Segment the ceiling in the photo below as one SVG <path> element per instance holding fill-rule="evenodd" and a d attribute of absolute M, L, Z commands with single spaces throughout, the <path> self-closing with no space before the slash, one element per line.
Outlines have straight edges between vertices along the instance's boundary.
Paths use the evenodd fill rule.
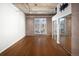
<path fill-rule="evenodd" d="M 55 12 L 55 9 L 57 5 L 57 3 L 15 3 L 13 4 L 25 13 L 28 14 L 55 14 L 56 10 Z"/>

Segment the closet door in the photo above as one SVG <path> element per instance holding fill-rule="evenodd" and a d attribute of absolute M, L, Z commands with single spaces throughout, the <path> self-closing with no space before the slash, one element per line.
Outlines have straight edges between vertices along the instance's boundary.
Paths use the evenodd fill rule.
<path fill-rule="evenodd" d="M 69 15 L 65 17 L 60 19 L 60 45 L 70 52 L 71 54 L 71 15 Z"/>
<path fill-rule="evenodd" d="M 66 34 L 68 35 L 66 35 L 65 48 L 69 51 L 71 52 L 71 21 L 72 23 L 71 19 L 71 15 L 68 15 L 66 18 Z"/>
<path fill-rule="evenodd" d="M 60 42 L 61 46 L 65 47 L 65 43 L 66 35 L 66 19 L 65 18 L 61 18 L 60 21 L 60 29 L 59 30 L 60 34 L 59 32 L 60 38 Z"/>

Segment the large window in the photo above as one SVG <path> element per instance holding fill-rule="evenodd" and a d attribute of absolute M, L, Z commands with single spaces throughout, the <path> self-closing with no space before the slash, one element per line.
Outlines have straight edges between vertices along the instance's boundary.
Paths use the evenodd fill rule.
<path fill-rule="evenodd" d="M 34 21 L 34 33 L 37 34 L 47 34 L 47 25 L 46 18 L 35 18 Z"/>

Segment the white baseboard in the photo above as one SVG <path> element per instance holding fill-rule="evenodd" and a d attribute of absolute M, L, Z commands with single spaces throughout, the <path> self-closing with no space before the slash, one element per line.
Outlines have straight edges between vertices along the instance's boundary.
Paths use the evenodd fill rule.
<path fill-rule="evenodd" d="M 2 50 L 0 52 L 1 53 L 12 46 L 13 45 L 20 40 L 25 37 L 25 35 L 21 37 L 8 46 Z"/>

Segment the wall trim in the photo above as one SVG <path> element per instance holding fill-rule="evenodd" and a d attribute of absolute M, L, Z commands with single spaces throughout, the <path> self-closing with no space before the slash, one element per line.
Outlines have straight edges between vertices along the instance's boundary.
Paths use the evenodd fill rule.
<path fill-rule="evenodd" d="M 0 54 L 6 50 L 19 41 L 26 37 L 26 35 L 22 36 L 24 37 L 20 37 L 20 39 L 18 39 L 11 44 L 7 47 L 0 51 Z"/>

